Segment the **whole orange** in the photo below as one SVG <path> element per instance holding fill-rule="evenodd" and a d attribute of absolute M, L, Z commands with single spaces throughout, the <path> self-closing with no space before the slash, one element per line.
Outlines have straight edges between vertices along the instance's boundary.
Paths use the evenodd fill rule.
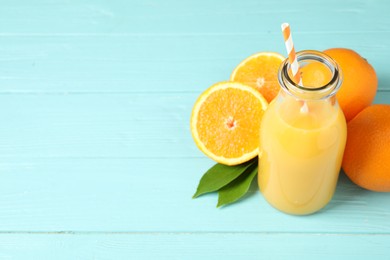
<path fill-rule="evenodd" d="M 378 81 L 376 73 L 373 67 L 369 64 L 367 60 L 362 57 L 356 52 L 350 49 L 342 48 L 333 48 L 323 51 L 337 62 L 341 68 L 343 75 L 343 82 L 336 96 L 340 106 L 344 113 L 347 121 L 349 121 L 355 117 L 362 110 L 373 103 L 377 90 Z"/>
<path fill-rule="evenodd" d="M 383 192 L 390 192 L 390 151 L 389 147 L 390 141 L 390 105 L 373 105 L 366 108 L 347 124 L 347 141 L 342 166 L 347 176 L 356 184 L 366 189 Z"/>

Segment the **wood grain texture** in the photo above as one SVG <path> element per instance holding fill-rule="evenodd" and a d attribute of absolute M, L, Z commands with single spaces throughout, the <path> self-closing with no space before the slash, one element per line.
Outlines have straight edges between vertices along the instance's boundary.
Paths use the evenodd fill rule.
<path fill-rule="evenodd" d="M 311 234 L 245 233 L 241 234 L 231 233 L 202 233 L 156 234 L 152 233 L 118 234 L 107 233 L 109 234 L 0 234 L 0 258 L 6 259 L 23 258 L 30 255 L 29 259 L 76 259 L 164 259 L 227 259 L 231 260 L 244 258 L 249 260 L 262 259 L 290 259 L 298 257 L 302 259 L 354 259 L 363 260 L 372 258 L 380 260 L 388 259 L 389 248 L 388 237 L 380 235 L 375 236 L 338 234 L 333 235 Z"/>
<path fill-rule="evenodd" d="M 291 216 L 279 212 L 267 204 L 255 185 L 251 188 L 250 192 L 243 201 L 221 209 L 216 209 L 217 199 L 216 194 L 203 195 L 195 200 L 191 199 L 201 175 L 213 164 L 208 158 L 189 158 L 185 159 L 169 158 L 154 159 L 100 158 L 8 158 L 0 164 L 2 182 L 0 182 L 0 207 L 2 211 L 0 218 L 0 232 L 55 232 L 59 231 L 74 232 L 192 232 L 247 232 L 305 233 L 390 234 L 390 209 L 386 206 L 390 198 L 390 194 L 369 192 L 354 185 L 342 174 L 334 197 L 330 204 L 320 213 L 304 217 Z"/>
<path fill-rule="evenodd" d="M 287 0 L 271 1 L 261 1 L 251 0 L 247 1 L 233 0 L 228 1 L 216 0 L 211 3 L 207 0 L 193 1 L 179 1 L 175 0 L 159 1 L 144 1 L 138 0 L 129 2 L 125 0 L 108 1 L 100 0 L 71 0 L 67 1 L 53 0 L 24 0 L 20 1 L 2 0 L 3 6 L 0 12 L 0 32 L 5 33 L 41 34 L 50 33 L 77 33 L 81 34 L 96 33 L 175 34 L 179 33 L 186 34 L 208 34 L 221 33 L 236 34 L 249 33 L 258 34 L 259 31 L 278 32 L 280 23 L 288 20 L 293 26 L 294 31 L 312 34 L 336 31 L 352 34 L 356 32 L 389 31 L 389 21 L 387 17 L 388 4 L 386 0 L 367 1 L 363 0 L 349 0 L 341 2 L 336 0 L 322 0 L 314 2 L 307 0 L 292 2 Z"/>
<path fill-rule="evenodd" d="M 4 69 L 0 72 L 1 93 L 123 93 L 146 92 L 150 93 L 173 92 L 195 92 L 199 93 L 209 86 L 219 81 L 228 80 L 234 68 L 246 57 L 256 52 L 270 50 L 285 54 L 283 40 L 277 23 L 272 33 L 260 30 L 258 34 L 242 35 L 231 34 L 187 35 L 178 34 L 168 35 L 133 35 L 129 34 L 119 35 L 104 34 L 100 35 L 34 35 L 20 36 L 6 35 L 1 37 L 1 45 L 0 60 Z M 332 32 L 325 34 L 316 34 L 302 33 L 298 32 L 293 34 L 298 49 L 323 49 L 338 46 L 349 47 L 361 53 L 376 69 L 379 79 L 379 89 L 390 90 L 390 79 L 387 68 L 388 58 L 387 54 L 390 44 L 390 37 L 382 37 L 387 32 L 359 32 L 352 34 L 341 32 Z"/>
<path fill-rule="evenodd" d="M 289 216 L 277 211 L 267 204 L 254 184 L 245 200 L 228 207 L 216 210 L 217 194 L 205 195 L 193 201 L 191 197 L 201 176 L 213 163 L 196 148 L 190 135 L 189 120 L 192 106 L 200 93 L 215 82 L 228 79 L 232 70 L 244 58 L 258 51 L 285 52 L 279 25 L 284 21 L 291 22 L 296 49 L 324 49 L 332 47 L 349 47 L 361 53 L 376 69 L 379 79 L 379 90 L 375 103 L 390 103 L 390 77 L 388 71 L 390 40 L 389 2 L 385 0 L 310 1 L 306 0 L 291 1 L 219 0 L 214 1 L 142 0 L 127 1 L 81 0 L 0 0 L 0 123 L 0 239 L 0 259 L 140 259 L 283 259 L 295 257 L 305 259 L 387 259 L 390 254 L 390 193 L 375 193 L 358 188 L 342 173 L 334 198 L 328 206 L 317 214 L 304 217 Z"/>
<path fill-rule="evenodd" d="M 179 158 L 205 157 L 194 144 L 189 128 L 189 119 L 192 107 L 199 93 L 154 93 L 122 94 L 114 93 L 110 94 L 10 94 L 0 95 L 0 105 L 5 108 L 0 111 L 0 120 L 7 123 L 7 127 L 0 128 L 0 158 L 20 157 L 75 157 L 144 158 Z M 376 103 L 386 103 L 390 98 L 390 92 L 380 90 L 376 98 Z"/>

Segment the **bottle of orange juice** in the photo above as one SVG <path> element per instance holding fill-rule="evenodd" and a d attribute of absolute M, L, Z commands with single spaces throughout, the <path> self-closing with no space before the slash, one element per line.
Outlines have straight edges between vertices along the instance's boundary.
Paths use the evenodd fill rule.
<path fill-rule="evenodd" d="M 300 67 L 308 66 L 329 70 L 330 80 L 325 86 L 300 86 L 293 81 L 290 72 L 290 65 L 287 59 L 283 62 L 279 70 L 278 78 L 281 89 L 278 95 L 269 106 L 263 117 L 260 132 L 260 153 L 258 181 L 261 192 L 269 203 L 276 208 L 286 213 L 300 215 L 313 213 L 324 207 L 330 200 L 334 193 L 341 165 L 346 139 L 346 122 L 335 96 L 342 82 L 341 72 L 337 64 L 330 57 L 323 53 L 315 51 L 301 51 L 296 54 Z M 315 77 L 316 70 L 308 70 L 308 73 L 315 73 L 310 77 Z"/>

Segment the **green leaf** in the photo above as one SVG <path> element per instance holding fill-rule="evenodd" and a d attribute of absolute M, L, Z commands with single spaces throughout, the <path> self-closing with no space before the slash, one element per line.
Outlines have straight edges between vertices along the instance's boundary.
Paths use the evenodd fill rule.
<path fill-rule="evenodd" d="M 252 165 L 257 163 L 257 159 L 254 159 L 239 165 L 233 166 L 229 166 L 221 164 L 217 164 L 212 167 L 204 174 L 199 183 L 196 192 L 192 197 L 195 198 L 203 194 L 210 192 L 216 191 L 228 184 L 238 177 L 243 173 Z"/>
<path fill-rule="evenodd" d="M 257 164 L 249 168 L 240 176 L 232 182 L 227 185 L 221 189 L 219 191 L 218 205 L 216 206 L 218 207 L 232 203 L 238 200 L 246 194 L 252 182 L 258 171 L 258 167 Z"/>

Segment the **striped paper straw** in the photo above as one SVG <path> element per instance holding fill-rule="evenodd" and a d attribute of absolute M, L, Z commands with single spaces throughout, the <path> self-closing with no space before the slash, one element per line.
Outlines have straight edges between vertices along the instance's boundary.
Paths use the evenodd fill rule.
<path fill-rule="evenodd" d="M 281 26 L 288 55 L 290 65 L 293 78 L 296 83 L 297 81 L 300 86 L 303 86 L 302 81 L 300 70 L 295 51 L 289 24 L 284 22 Z M 306 102 L 302 101 L 302 107 L 300 108 L 300 112 L 304 114 L 309 112 L 309 110 L 308 106 Z"/>
<path fill-rule="evenodd" d="M 302 86 L 302 82 L 299 65 L 297 59 L 295 50 L 290 29 L 290 25 L 287 23 L 283 23 L 281 26 L 288 55 L 288 57 L 290 65 L 293 78 L 295 82 L 299 82 L 297 83 Z"/>

